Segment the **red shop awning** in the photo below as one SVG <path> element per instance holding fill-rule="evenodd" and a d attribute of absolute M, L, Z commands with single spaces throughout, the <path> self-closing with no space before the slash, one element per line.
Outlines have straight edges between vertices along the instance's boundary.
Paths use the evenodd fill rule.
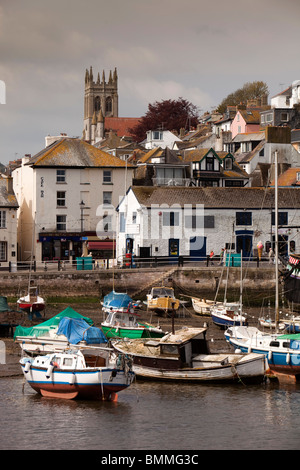
<path fill-rule="evenodd" d="M 101 241 L 97 242 L 88 242 L 88 250 L 111 250 L 115 249 L 115 241 Z"/>

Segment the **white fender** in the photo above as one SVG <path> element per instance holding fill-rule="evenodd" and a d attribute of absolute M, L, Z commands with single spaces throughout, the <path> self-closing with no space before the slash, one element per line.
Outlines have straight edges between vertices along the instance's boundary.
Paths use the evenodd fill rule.
<path fill-rule="evenodd" d="M 290 353 L 287 353 L 286 359 L 286 363 L 289 364 L 290 362 Z"/>
<path fill-rule="evenodd" d="M 272 351 L 269 351 L 268 355 L 268 359 L 271 360 L 272 358 Z"/>
<path fill-rule="evenodd" d="M 24 369 L 24 372 L 27 373 L 28 373 L 29 369 L 30 371 L 31 366 L 31 362 L 27 361 L 29 362 L 26 362 Z"/>
<path fill-rule="evenodd" d="M 49 365 L 49 366 L 46 372 L 46 378 L 47 378 L 49 379 L 53 371 L 54 366 L 53 365 Z"/>

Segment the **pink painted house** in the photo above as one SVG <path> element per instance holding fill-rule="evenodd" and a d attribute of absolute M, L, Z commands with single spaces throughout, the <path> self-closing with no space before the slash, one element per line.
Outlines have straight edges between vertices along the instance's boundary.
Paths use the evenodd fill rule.
<path fill-rule="evenodd" d="M 238 134 L 243 133 L 247 133 L 258 132 L 260 129 L 260 112 L 263 109 L 251 108 L 245 109 L 238 109 L 236 114 L 231 124 L 232 139 Z"/>

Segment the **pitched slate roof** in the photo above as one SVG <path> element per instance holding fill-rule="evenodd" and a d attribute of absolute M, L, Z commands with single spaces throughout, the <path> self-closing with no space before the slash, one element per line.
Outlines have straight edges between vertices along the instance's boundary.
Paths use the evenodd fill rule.
<path fill-rule="evenodd" d="M 0 176 L 0 207 L 15 208 L 16 210 L 19 206 L 15 195 L 13 192 L 8 192 L 7 185 L 7 178 Z"/>
<path fill-rule="evenodd" d="M 300 181 L 297 181 L 297 176 L 298 172 L 300 175 L 300 168 L 298 167 L 293 167 L 295 168 L 290 168 L 280 175 L 279 174 L 278 181 L 278 186 L 283 186 L 283 187 L 295 185 L 299 187 L 300 185 Z M 274 180 L 271 184 L 273 186 L 274 184 Z"/>
<path fill-rule="evenodd" d="M 247 124 L 260 124 L 260 111 L 262 110 L 250 109 L 250 108 L 246 110 L 239 109 L 239 112 L 242 116 Z"/>
<path fill-rule="evenodd" d="M 159 158 L 161 159 L 163 163 L 168 163 L 173 164 L 182 163 L 182 158 L 174 151 L 173 151 L 167 147 L 163 149 L 161 147 L 157 147 L 153 149 L 152 149 L 143 155 L 142 154 L 138 160 L 139 163 L 152 163 L 152 158 Z"/>
<path fill-rule="evenodd" d="M 30 159 L 30 160 L 26 165 L 37 167 L 89 167 L 126 167 L 126 162 L 95 147 L 82 140 L 73 138 L 62 138 L 55 142 L 51 145 L 42 150 Z M 131 167 L 133 166 L 127 163 L 127 167 Z"/>
<path fill-rule="evenodd" d="M 158 187 L 132 186 L 132 190 L 140 204 L 145 207 L 150 207 L 155 204 L 156 205 L 165 204 L 171 206 L 174 204 L 182 206 L 186 204 L 196 205 L 197 204 L 204 204 L 204 208 L 219 209 L 254 209 L 259 210 L 263 208 L 267 209 L 274 208 L 275 202 L 275 192 L 274 188 L 226 188 L 220 187 L 216 188 L 208 187 Z M 278 205 L 280 209 L 291 209 L 300 208 L 300 191 L 292 188 L 279 188 Z"/>

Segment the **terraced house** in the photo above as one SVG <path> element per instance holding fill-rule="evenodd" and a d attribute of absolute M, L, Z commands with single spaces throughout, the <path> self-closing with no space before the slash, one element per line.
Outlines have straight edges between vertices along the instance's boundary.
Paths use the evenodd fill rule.
<path fill-rule="evenodd" d="M 52 143 L 34 156 L 22 158 L 22 166 L 13 171 L 14 188 L 20 206 L 18 221 L 19 260 L 29 260 L 32 252 L 34 257 L 37 261 L 57 260 L 73 260 L 83 254 L 92 253 L 94 258 L 113 258 L 114 238 L 112 223 L 114 211 L 119 202 L 119 198 L 125 194 L 127 187 L 131 186 L 133 166 L 117 158 L 102 151 L 82 140 L 73 138 L 62 137 Z"/>
<path fill-rule="evenodd" d="M 15 263 L 17 260 L 17 217 L 18 203 L 13 191 L 12 178 L 1 176 L 0 179 L 0 268 L 7 267 L 11 263 Z"/>
<path fill-rule="evenodd" d="M 247 187 L 241 188 L 209 187 L 158 187 L 132 186 L 118 208 L 117 251 L 119 259 L 130 252 L 141 258 L 158 257 L 171 257 L 176 261 L 179 256 L 187 257 L 187 261 L 205 259 L 212 249 L 217 256 L 223 248 L 236 253 L 242 252 L 245 259 L 257 255 L 257 245 L 261 240 L 266 255 L 270 247 L 275 245 L 275 214 L 275 199 L 274 188 L 257 188 Z M 300 225 L 300 191 L 295 187 L 279 188 L 279 251 L 283 256 L 299 251 L 300 243 L 298 229 Z"/>

